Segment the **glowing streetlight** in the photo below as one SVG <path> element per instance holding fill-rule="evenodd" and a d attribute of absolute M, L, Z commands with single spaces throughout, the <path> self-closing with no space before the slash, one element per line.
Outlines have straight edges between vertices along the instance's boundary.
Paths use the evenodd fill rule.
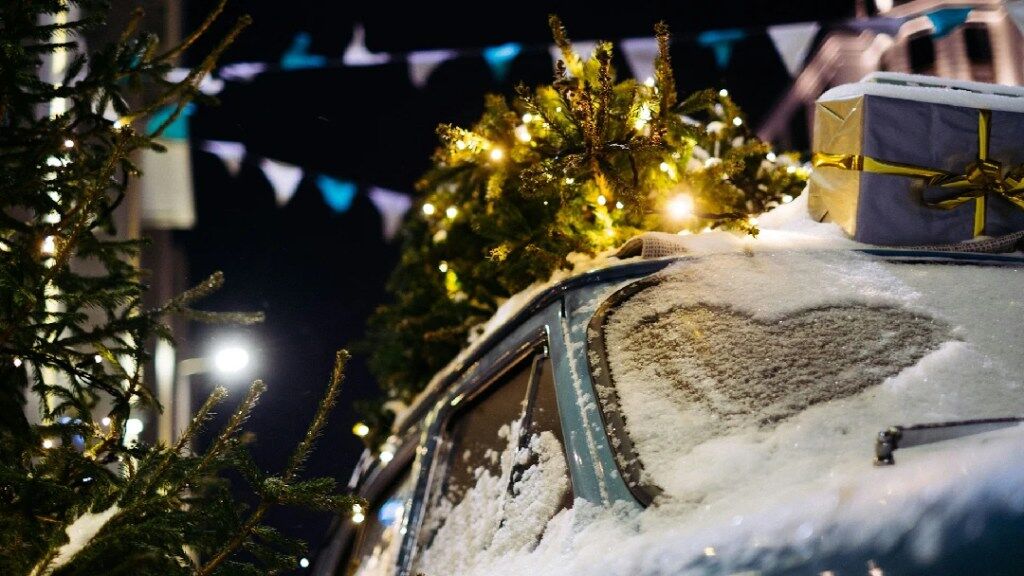
<path fill-rule="evenodd" d="M 248 366 L 250 359 L 250 354 L 245 348 L 235 345 L 231 345 L 223 348 L 217 351 L 213 358 L 214 367 L 219 372 L 223 374 L 231 374 L 239 372 L 243 370 Z"/>

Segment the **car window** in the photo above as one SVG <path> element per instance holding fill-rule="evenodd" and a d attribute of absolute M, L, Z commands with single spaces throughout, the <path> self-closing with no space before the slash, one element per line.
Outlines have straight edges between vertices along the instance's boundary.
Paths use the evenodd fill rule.
<path fill-rule="evenodd" d="M 435 466 L 431 495 L 420 536 L 415 571 L 430 576 L 463 572 L 491 558 L 512 550 L 532 548 L 539 540 L 547 524 L 560 510 L 571 506 L 572 496 L 555 397 L 551 363 L 545 354 L 537 353 L 518 361 L 486 387 L 480 396 L 466 401 L 466 406 L 449 418 Z"/>
<path fill-rule="evenodd" d="M 871 470 L 874 442 L 878 432 L 893 426 L 1024 415 L 1024 355 L 1008 343 L 1024 339 L 1021 298 L 1024 276 L 1020 267 L 891 261 L 854 252 L 788 252 L 775 254 L 722 254 L 681 262 L 613 293 L 600 307 L 588 329 L 588 359 L 619 466 L 631 487 L 660 489 L 660 498 L 698 514 L 732 516 L 765 494 L 809 494 L 830 489 L 830 482 L 856 481 L 850 470 Z M 966 294 L 985 293 L 988 301 L 1006 303 L 1002 310 L 967 304 Z"/>
<path fill-rule="evenodd" d="M 406 512 L 407 503 L 412 491 L 413 485 L 410 470 L 407 469 L 370 507 L 358 532 L 356 544 L 352 552 L 346 574 L 350 576 L 389 576 L 394 573 L 403 534 L 401 529 Z"/>

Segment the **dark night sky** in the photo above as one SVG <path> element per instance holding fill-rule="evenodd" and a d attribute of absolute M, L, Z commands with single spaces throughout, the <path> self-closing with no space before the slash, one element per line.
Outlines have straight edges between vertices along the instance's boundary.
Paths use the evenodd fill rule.
<path fill-rule="evenodd" d="M 246 161 L 237 177 L 231 177 L 220 160 L 202 151 L 193 141 L 198 227 L 178 235 L 190 261 L 189 277 L 195 281 L 218 269 L 227 274 L 227 287 L 205 303 L 210 310 L 255 309 L 265 311 L 268 321 L 247 331 L 259 350 L 259 375 L 270 387 L 250 427 L 256 434 L 256 456 L 262 467 L 280 468 L 301 435 L 328 378 L 335 350 L 360 339 L 367 314 L 384 298 L 383 284 L 397 257 L 397 247 L 383 242 L 379 215 L 361 193 L 347 212 L 335 214 L 325 205 L 314 182 L 307 177 L 287 206 L 276 208 L 271 187 L 253 161 Z M 512 63 L 506 82 L 496 82 L 481 57 L 462 58 L 441 64 L 423 90 L 411 86 L 405 65 L 271 72 L 246 83 L 231 81 L 220 95 L 221 106 L 200 108 L 191 119 L 192 138 L 243 141 L 251 154 L 297 164 L 307 170 L 357 182 L 362 190 L 372 185 L 410 192 L 417 176 L 425 170 L 435 143 L 434 128 L 439 122 L 471 123 L 480 113 L 485 92 L 511 93 L 514 82 L 549 83 L 553 64 L 544 49 L 527 50 Z M 490 6 L 479 3 L 361 4 L 320 0 L 300 2 L 235 2 L 229 9 L 229 20 L 247 10 L 256 20 L 223 60 L 277 62 L 298 31 L 312 35 L 311 52 L 338 59 L 349 41 L 353 22 L 364 22 L 369 49 L 397 51 L 493 45 L 512 40 L 542 46 L 550 42 L 545 15 L 555 11 L 562 16 L 572 37 L 580 39 L 650 36 L 653 23 L 664 18 L 679 35 L 720 27 L 749 27 L 773 23 L 852 17 L 852 2 L 721 2 L 707 3 L 633 2 L 610 9 L 583 8 L 584 2 L 523 3 Z M 692 43 L 674 44 L 673 57 L 679 89 L 684 93 L 707 87 L 727 87 L 755 124 L 789 86 L 789 78 L 768 37 L 759 34 L 737 44 L 728 70 L 717 71 L 711 52 Z M 359 444 L 349 431 L 356 417 L 350 402 L 374 395 L 374 384 L 359 357 L 350 366 L 342 401 L 309 466 L 311 473 L 335 476 L 343 486 L 359 453 Z M 270 518 L 287 531 L 307 539 L 315 551 L 330 521 L 326 516 L 291 512 Z M 189 1 L 187 30 L 194 27 L 212 1 Z M 196 327 L 189 344 L 198 351 L 218 331 Z M 628 67 L 618 55 L 619 76 L 628 76 Z M 196 397 L 211 389 L 211 382 L 198 385 Z M 203 54 L 202 43 L 192 54 Z"/>

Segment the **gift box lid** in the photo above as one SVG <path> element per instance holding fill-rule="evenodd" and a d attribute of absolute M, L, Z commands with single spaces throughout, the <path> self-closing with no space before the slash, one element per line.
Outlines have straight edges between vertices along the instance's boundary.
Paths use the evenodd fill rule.
<path fill-rule="evenodd" d="M 819 97 L 818 102 L 838 101 L 867 95 L 963 107 L 1014 112 L 1024 112 L 1024 88 L 1019 87 L 910 74 L 886 72 L 875 72 L 866 76 L 859 82 L 837 86 L 828 90 Z"/>

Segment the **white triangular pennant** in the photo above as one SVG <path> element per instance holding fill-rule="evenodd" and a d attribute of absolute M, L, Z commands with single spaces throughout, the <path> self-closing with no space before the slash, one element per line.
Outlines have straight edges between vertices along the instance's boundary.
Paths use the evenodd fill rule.
<path fill-rule="evenodd" d="M 227 170 L 232 177 L 237 177 L 241 167 L 242 162 L 246 154 L 246 148 L 244 144 L 239 142 L 213 140 L 203 141 L 201 146 L 203 150 L 215 155 L 224 163 Z"/>
<path fill-rule="evenodd" d="M 301 167 L 264 158 L 259 161 L 260 168 L 273 188 L 277 206 L 284 206 L 294 195 L 303 177 L 303 171 Z"/>
<path fill-rule="evenodd" d="M 385 239 L 390 240 L 396 236 L 400 228 L 404 216 L 411 206 L 412 200 L 409 195 L 382 188 L 374 187 L 367 192 L 371 201 L 382 217 L 382 228 Z"/>
<path fill-rule="evenodd" d="M 387 63 L 390 59 L 390 55 L 386 53 L 373 53 L 368 50 L 365 43 L 365 28 L 360 24 L 356 24 L 353 30 L 353 34 L 351 40 L 344 53 L 342 59 L 343 64 L 347 66 L 372 66 Z"/>
<path fill-rule="evenodd" d="M 620 41 L 620 48 L 632 72 L 634 79 L 644 83 L 648 78 L 653 78 L 655 73 L 655 63 L 658 53 L 658 44 L 656 38 L 631 38 Z"/>
<path fill-rule="evenodd" d="M 597 45 L 597 41 L 573 41 L 572 44 L 573 49 L 580 57 L 583 61 L 587 61 L 592 56 L 593 52 Z M 553 63 L 563 59 L 563 55 L 560 48 L 556 45 L 550 45 L 549 52 Z"/>
<path fill-rule="evenodd" d="M 456 56 L 456 52 L 452 50 L 432 50 L 428 51 L 419 51 L 409 53 L 408 58 L 409 74 L 411 83 L 418 88 L 423 88 L 426 84 L 432 72 L 442 63 Z"/>
<path fill-rule="evenodd" d="M 820 26 L 816 21 L 803 23 L 785 24 L 767 27 L 767 32 L 781 57 L 785 66 L 791 77 L 798 75 L 807 57 L 812 44 Z"/>
<path fill-rule="evenodd" d="M 1024 1 L 1016 0 L 1015 1 L 1007 2 L 1005 6 L 1011 18 L 1022 34 L 1024 34 Z"/>

